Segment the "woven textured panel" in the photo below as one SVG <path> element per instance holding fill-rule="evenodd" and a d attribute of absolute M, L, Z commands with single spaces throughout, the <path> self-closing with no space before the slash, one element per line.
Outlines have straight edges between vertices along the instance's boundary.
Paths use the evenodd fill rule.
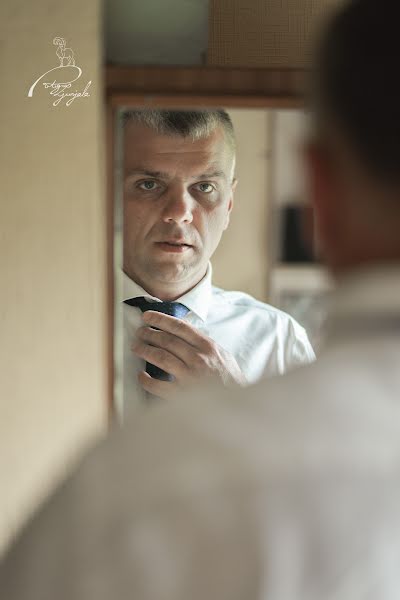
<path fill-rule="evenodd" d="M 210 16 L 208 54 L 207 58 L 208 64 L 216 66 L 245 67 L 306 68 L 310 65 L 313 34 L 320 20 L 330 8 L 337 6 L 341 0 L 210 0 Z"/>

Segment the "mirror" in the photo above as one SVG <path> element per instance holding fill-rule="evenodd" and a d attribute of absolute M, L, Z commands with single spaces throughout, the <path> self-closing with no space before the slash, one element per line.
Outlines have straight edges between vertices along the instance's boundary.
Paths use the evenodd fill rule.
<path fill-rule="evenodd" d="M 300 108 L 285 109 L 275 108 L 240 108 L 224 106 L 232 121 L 236 140 L 236 156 L 235 175 L 237 182 L 229 225 L 212 257 L 212 285 L 225 290 L 236 290 L 288 313 L 305 328 L 314 350 L 318 352 L 320 345 L 320 333 L 324 320 L 326 295 L 331 286 L 328 276 L 315 259 L 313 251 L 304 243 L 301 229 L 302 211 L 306 198 L 300 162 L 300 144 L 307 125 L 307 117 Z M 115 146 L 114 173 L 114 275 L 115 291 L 114 334 L 114 404 L 116 413 L 120 418 L 144 399 L 136 381 L 138 368 L 134 362 L 131 348 L 135 327 L 127 316 L 127 308 L 124 304 L 124 275 L 121 268 L 124 262 L 124 242 L 123 237 L 124 203 L 130 202 L 126 191 L 126 151 L 126 129 L 123 118 L 134 106 L 120 106 L 116 115 L 114 140 Z M 212 336 L 212 331 L 202 323 L 202 331 Z M 234 337 L 238 335 L 234 325 L 229 336 Z"/>

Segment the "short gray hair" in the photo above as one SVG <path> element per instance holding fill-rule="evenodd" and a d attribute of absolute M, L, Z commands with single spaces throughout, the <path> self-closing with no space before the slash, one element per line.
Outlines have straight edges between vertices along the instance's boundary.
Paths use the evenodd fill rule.
<path fill-rule="evenodd" d="M 190 137 L 193 141 L 206 138 L 218 127 L 222 128 L 229 146 L 235 153 L 235 136 L 232 122 L 228 113 L 224 109 L 212 110 L 199 110 L 195 111 L 187 110 L 174 110 L 174 111 L 159 109 L 135 109 L 126 111 L 122 115 L 122 123 L 124 127 L 130 122 L 141 124 L 152 129 L 161 134 L 172 135 L 180 135 L 184 137 Z"/>

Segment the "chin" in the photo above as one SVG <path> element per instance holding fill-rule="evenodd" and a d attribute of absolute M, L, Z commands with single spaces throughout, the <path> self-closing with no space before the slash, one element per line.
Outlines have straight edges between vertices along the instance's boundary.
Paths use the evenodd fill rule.
<path fill-rule="evenodd" d="M 165 265 L 164 267 L 157 270 L 158 279 L 168 282 L 176 282 L 186 278 L 194 269 L 189 268 L 185 265 L 174 264 L 176 265 Z"/>
<path fill-rule="evenodd" d="M 180 263 L 175 261 L 172 261 L 167 263 L 157 265 L 157 267 L 151 270 L 156 278 L 160 281 L 169 282 L 178 282 L 194 276 L 199 269 L 199 265 L 191 263 L 191 264 Z"/>

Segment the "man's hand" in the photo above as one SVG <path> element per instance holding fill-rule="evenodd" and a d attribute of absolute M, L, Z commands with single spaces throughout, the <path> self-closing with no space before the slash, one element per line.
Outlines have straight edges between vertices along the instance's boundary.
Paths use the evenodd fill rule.
<path fill-rule="evenodd" d="M 192 385 L 202 379 L 209 378 L 218 378 L 225 385 L 233 384 L 246 385 L 246 380 L 234 357 L 212 340 L 184 321 L 155 311 L 146 311 L 143 315 L 143 319 L 146 325 L 138 329 L 137 334 L 138 339 L 131 349 L 139 357 L 164 370 L 176 378 L 172 382 L 156 380 L 145 372 L 139 373 L 139 380 L 145 390 L 161 398 L 170 398 L 182 387 Z"/>

